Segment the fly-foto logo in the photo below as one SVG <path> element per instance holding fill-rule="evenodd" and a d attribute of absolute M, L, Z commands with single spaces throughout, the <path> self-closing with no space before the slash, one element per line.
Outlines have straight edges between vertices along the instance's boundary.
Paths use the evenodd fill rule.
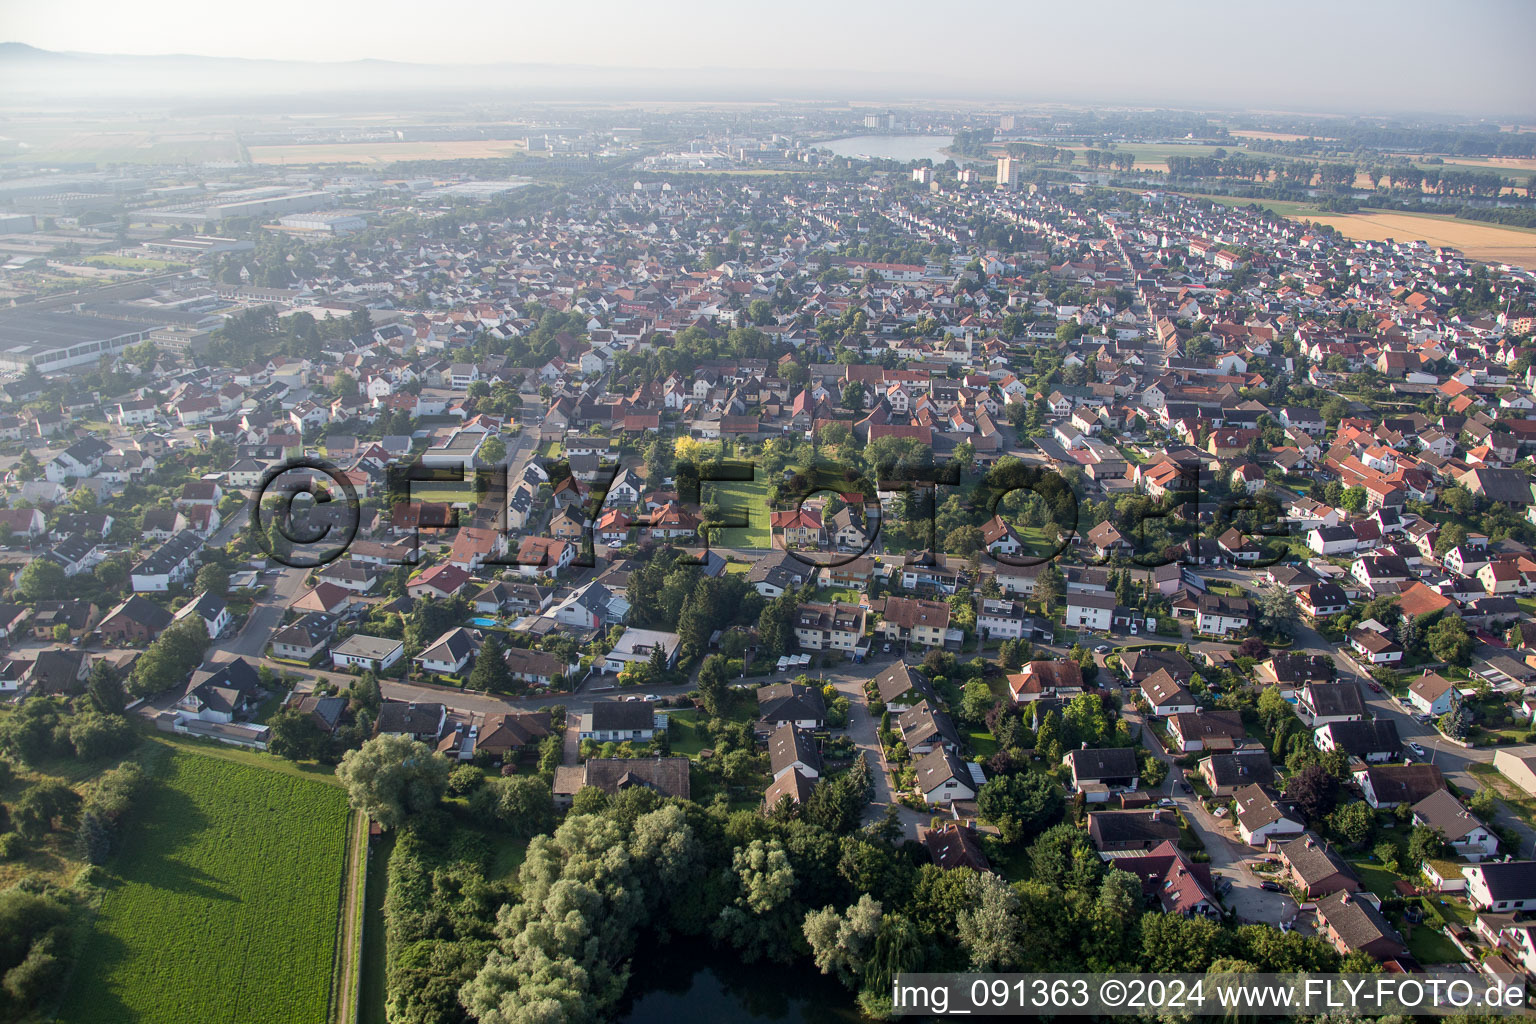
<path fill-rule="evenodd" d="M 418 562 L 422 532 L 440 540 L 463 528 L 459 506 L 474 507 L 473 527 L 499 542 L 478 546 L 473 564 L 533 570 L 596 566 L 596 524 L 607 510 L 627 506 L 642 540 L 697 549 L 690 562 L 706 562 L 711 545 L 766 518 L 772 525 L 773 546 L 812 570 L 835 569 L 880 551 L 931 564 L 949 543 L 940 526 L 959 518 L 985 524 L 976 555 L 1000 566 L 1026 568 L 1045 564 L 1072 550 L 1080 561 L 1105 565 L 1117 559 L 1145 569 L 1229 562 L 1251 568 L 1274 566 L 1288 553 L 1284 528 L 1272 499 L 1217 493 L 1218 482 L 1209 464 L 1191 460 L 1176 462 L 1123 512 L 1108 544 L 1078 532 L 1083 503 L 1068 477 L 1050 466 L 1009 459 L 979 474 L 967 474 L 957 461 L 907 461 L 876 466 L 874 480 L 854 468 L 825 464 L 786 473 L 777 485 L 777 511 L 706 500 L 735 484 L 757 495 L 760 469 L 754 461 L 731 459 L 678 464 L 672 492 L 613 491 L 623 467 L 611 463 L 584 472 L 586 480 L 576 481 L 568 462 L 533 463 L 514 481 L 505 465 L 474 470 L 398 462 L 387 467 L 384 503 L 391 526 L 411 539 L 396 565 Z M 306 456 L 270 468 L 264 475 L 251 509 L 252 533 L 275 561 L 299 568 L 317 568 L 343 557 L 358 535 L 362 513 L 356 487 L 345 471 L 318 457 Z M 833 503 L 852 510 L 840 525 L 823 523 L 821 512 Z M 527 528 L 536 518 L 558 524 L 559 536 Z M 456 500 L 423 500 L 424 493 L 439 499 L 446 488 Z M 569 514 L 545 516 L 544 504 Z"/>

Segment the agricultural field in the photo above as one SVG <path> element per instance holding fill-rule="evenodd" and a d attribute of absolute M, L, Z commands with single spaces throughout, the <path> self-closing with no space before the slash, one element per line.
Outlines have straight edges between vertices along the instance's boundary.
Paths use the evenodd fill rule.
<path fill-rule="evenodd" d="M 54 129 L 54 127 L 30 128 L 16 132 L 1 155 L 20 162 L 80 162 L 170 164 L 238 160 L 240 153 L 234 133 L 226 131 L 143 131 Z"/>
<path fill-rule="evenodd" d="M 1395 239 L 1401 241 L 1422 240 L 1432 245 L 1454 247 L 1473 259 L 1497 263 L 1507 263 L 1528 268 L 1536 268 L 1536 231 L 1432 215 L 1389 212 L 1363 212 L 1354 214 L 1302 214 L 1304 219 L 1334 227 L 1350 238 L 1368 240 Z"/>
<path fill-rule="evenodd" d="M 525 145 L 521 140 L 505 139 L 484 140 L 329 143 L 258 146 L 249 147 L 251 162 L 258 164 L 321 164 L 325 163 L 381 165 L 403 160 L 502 158 L 525 153 Z"/>
<path fill-rule="evenodd" d="M 151 272 L 160 272 L 186 269 L 187 264 L 172 261 L 150 258 L 140 258 L 108 254 L 100 254 L 80 260 L 83 265 Z"/>
<path fill-rule="evenodd" d="M 711 538 L 712 544 L 719 547 L 768 549 L 772 546 L 768 501 L 768 480 L 752 481 L 706 482 L 701 485 L 701 504 L 716 503 L 728 514 L 746 517 L 749 525 L 745 527 L 731 527 L 717 531 L 718 535 Z"/>
<path fill-rule="evenodd" d="M 109 866 L 108 891 L 57 1019 L 65 1024 L 103 1024 L 177 1022 L 321 1022 L 327 1018 L 339 916 L 348 809 L 340 787 L 180 749 L 166 760 L 151 792 L 143 799 L 121 854 Z"/>
<path fill-rule="evenodd" d="M 1233 129 L 1228 132 L 1233 137 L 1275 141 L 1299 141 L 1306 138 L 1315 138 L 1321 141 L 1333 141 L 1330 137 L 1322 136 L 1311 136 L 1293 133 L 1277 132 L 1258 130 L 1237 130 Z"/>

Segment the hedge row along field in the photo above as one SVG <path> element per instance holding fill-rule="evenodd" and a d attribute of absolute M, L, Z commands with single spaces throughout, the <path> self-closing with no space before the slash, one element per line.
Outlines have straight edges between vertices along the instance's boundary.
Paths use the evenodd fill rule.
<path fill-rule="evenodd" d="M 194 753 L 177 752 L 145 798 L 119 857 L 108 866 L 114 876 L 58 1019 L 65 1024 L 170 1024 L 182 1022 L 246 1024 L 322 1024 L 326 1019 L 338 919 L 347 814 L 345 792 L 328 785 Z"/>

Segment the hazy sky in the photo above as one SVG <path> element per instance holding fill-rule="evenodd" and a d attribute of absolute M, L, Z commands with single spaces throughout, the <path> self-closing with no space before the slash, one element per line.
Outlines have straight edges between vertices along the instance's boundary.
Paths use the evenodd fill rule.
<path fill-rule="evenodd" d="M 259 3 L 211 4 L 204 0 L 0 0 L 0 38 L 54 50 L 141 54 L 193 53 L 215 56 L 330 61 L 372 58 L 429 63 L 524 62 L 658 68 L 780 68 L 802 81 L 826 70 L 909 73 L 914 81 L 974 87 L 978 95 L 1261 106 L 1375 110 L 1427 109 L 1496 114 L 1536 112 L 1536 65 L 1529 53 L 1536 36 L 1536 4 L 1528 0 L 1463 0 L 1456 2 L 1337 0 L 1255 4 L 1226 0 L 1080 3 L 976 0 L 955 4 L 910 0 L 782 0 L 766 4 L 704 4 L 659 0 L 575 0 L 529 3 L 518 0 L 265 0 Z"/>

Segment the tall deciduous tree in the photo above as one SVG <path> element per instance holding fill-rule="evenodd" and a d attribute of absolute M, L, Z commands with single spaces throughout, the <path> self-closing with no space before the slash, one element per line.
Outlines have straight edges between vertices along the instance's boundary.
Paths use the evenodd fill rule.
<path fill-rule="evenodd" d="M 450 764 L 423 743 L 401 735 L 382 735 L 366 741 L 360 749 L 347 752 L 335 772 L 347 790 L 353 807 L 363 811 L 386 828 L 397 828 L 409 816 L 435 807 L 446 789 Z"/>

